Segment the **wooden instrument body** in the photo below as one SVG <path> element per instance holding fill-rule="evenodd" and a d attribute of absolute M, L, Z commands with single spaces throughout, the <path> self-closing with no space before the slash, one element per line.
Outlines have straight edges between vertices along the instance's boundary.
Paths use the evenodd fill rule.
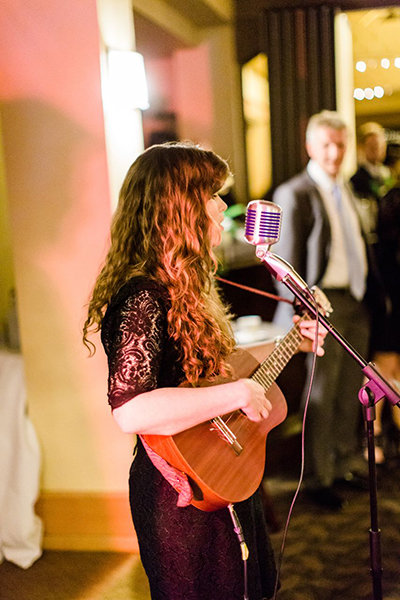
<path fill-rule="evenodd" d="M 201 510 L 212 511 L 249 498 L 257 489 L 263 478 L 266 456 L 266 440 L 268 433 L 285 419 L 287 412 L 286 400 L 274 381 L 298 349 L 303 339 L 300 328 L 301 321 L 312 318 L 305 312 L 293 327 L 275 347 L 261 364 L 249 353 L 238 348 L 232 356 L 231 363 L 235 379 L 244 378 L 252 378 L 263 386 L 272 408 L 268 418 L 260 422 L 251 422 L 240 410 L 211 420 L 172 436 L 146 435 L 142 436 L 151 448 L 173 466 L 182 471 L 188 476 L 193 492 L 192 504 Z M 311 291 L 322 314 L 329 316 L 332 310 L 329 300 L 319 288 L 314 287 Z M 225 426 L 229 427 L 227 435 L 223 435 Z M 213 384 L 221 383 L 220 379 Z M 202 385 L 210 385 L 206 381 Z"/>
<path fill-rule="evenodd" d="M 172 436 L 148 435 L 142 436 L 151 448 L 173 466 L 182 471 L 188 476 L 193 492 L 192 504 L 201 510 L 212 511 L 225 507 L 229 504 L 245 500 L 256 491 L 263 478 L 266 458 L 266 440 L 268 433 L 285 419 L 287 410 L 285 398 L 276 384 L 272 383 L 266 394 L 272 405 L 272 409 L 268 418 L 260 422 L 250 421 L 240 410 L 223 416 L 223 420 L 234 434 L 242 449 L 238 454 L 209 420 Z M 252 376 L 260 365 L 248 352 L 239 349 L 233 354 L 231 362 L 235 379 Z M 209 385 L 206 381 L 201 385 Z"/>

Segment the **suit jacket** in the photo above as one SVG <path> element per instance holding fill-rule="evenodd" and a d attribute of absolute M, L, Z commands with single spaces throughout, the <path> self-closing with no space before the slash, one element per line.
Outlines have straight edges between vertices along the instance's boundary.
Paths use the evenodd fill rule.
<path fill-rule="evenodd" d="M 370 198 L 377 199 L 379 196 L 377 192 L 374 188 L 374 182 L 376 185 L 377 182 L 365 167 L 359 166 L 355 174 L 350 179 L 355 193 L 359 196 L 363 198 Z"/>
<path fill-rule="evenodd" d="M 322 198 L 315 183 L 306 170 L 279 186 L 274 192 L 273 201 L 282 207 L 282 223 L 280 240 L 273 248 L 273 252 L 280 256 L 289 262 L 310 287 L 314 285 L 320 286 L 327 267 L 329 255 L 331 248 L 331 230 L 329 218 Z M 291 327 L 293 311 L 287 303 L 279 303 L 274 318 L 275 322 L 285 328 Z M 367 289 L 374 289 L 374 297 L 377 290 L 377 284 L 372 282 L 371 273 L 374 273 L 373 280 L 378 276 L 377 270 L 371 267 L 371 257 L 367 247 L 369 270 L 367 282 Z M 277 290 L 284 297 L 293 298 L 291 292 L 282 284 L 277 284 Z M 352 199 L 351 188 L 347 185 Z"/>
<path fill-rule="evenodd" d="M 361 165 L 350 179 L 354 192 L 358 197 L 378 201 L 387 192 L 390 187 L 390 174 L 373 177 L 366 167 Z M 387 167 L 383 167 L 383 169 L 387 169 Z"/>

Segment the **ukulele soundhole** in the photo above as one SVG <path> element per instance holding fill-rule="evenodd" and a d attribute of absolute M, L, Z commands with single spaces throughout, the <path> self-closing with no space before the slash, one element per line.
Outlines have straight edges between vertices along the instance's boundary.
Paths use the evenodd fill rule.
<path fill-rule="evenodd" d="M 203 501 L 204 499 L 204 495 L 201 489 L 194 479 L 189 476 L 188 475 L 188 480 L 193 493 L 193 498 L 197 501 Z"/>

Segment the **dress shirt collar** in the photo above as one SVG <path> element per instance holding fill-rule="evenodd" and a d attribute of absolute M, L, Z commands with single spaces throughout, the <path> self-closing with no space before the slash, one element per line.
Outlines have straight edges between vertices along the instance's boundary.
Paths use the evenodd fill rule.
<path fill-rule="evenodd" d="M 381 178 L 383 179 L 389 176 L 390 176 L 390 170 L 384 164 L 380 163 L 376 163 L 374 164 L 368 161 L 365 161 L 362 165 L 372 177 L 377 178 Z"/>
<path fill-rule="evenodd" d="M 330 177 L 314 160 L 310 160 L 307 165 L 307 171 L 309 175 L 318 186 L 322 189 L 330 192 L 335 185 L 342 186 L 343 184 L 343 179 L 340 174 L 335 178 Z"/>

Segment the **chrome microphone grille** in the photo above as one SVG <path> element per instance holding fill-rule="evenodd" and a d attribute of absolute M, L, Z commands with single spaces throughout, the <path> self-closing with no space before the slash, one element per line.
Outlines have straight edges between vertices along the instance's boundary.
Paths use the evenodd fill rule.
<path fill-rule="evenodd" d="M 281 218 L 281 214 L 282 210 L 280 206 L 271 202 L 262 200 L 255 200 L 248 203 L 245 222 L 245 237 L 248 242 L 254 245 L 270 245 L 277 242 L 280 238 Z"/>

